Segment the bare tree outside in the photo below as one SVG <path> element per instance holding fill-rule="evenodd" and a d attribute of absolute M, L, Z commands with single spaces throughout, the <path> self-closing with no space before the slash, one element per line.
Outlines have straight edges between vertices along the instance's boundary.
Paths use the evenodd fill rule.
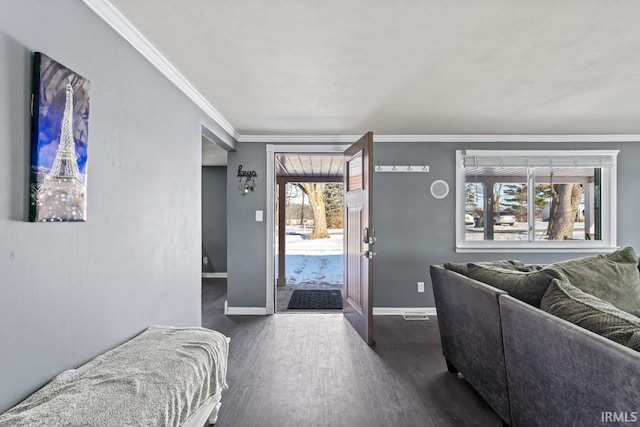
<path fill-rule="evenodd" d="M 305 197 L 306 193 L 304 190 L 303 186 L 299 184 L 295 184 L 302 190 L 301 204 L 300 211 L 300 224 L 303 225 L 305 224 L 304 220 L 305 216 Z"/>
<path fill-rule="evenodd" d="M 581 184 L 553 184 L 551 191 L 552 199 L 547 232 L 549 240 L 564 240 L 573 238 L 574 225 L 578 212 L 579 204 L 583 194 L 583 188 Z"/>
<path fill-rule="evenodd" d="M 342 228 L 343 224 L 343 183 L 291 183 L 287 188 L 286 202 L 287 206 L 287 212 L 293 212 L 294 207 L 299 218 L 299 224 L 304 224 L 305 217 L 313 216 L 313 232 L 306 238 L 311 239 L 317 239 L 330 238 L 328 228 Z M 291 204 L 291 200 L 301 199 L 301 205 Z M 306 198 L 310 206 L 305 206 Z"/>
<path fill-rule="evenodd" d="M 320 183 L 303 183 L 298 185 L 307 196 L 312 209 L 314 221 L 314 226 L 312 234 L 307 238 L 312 239 L 330 238 L 327 228 L 326 209 L 323 193 L 323 185 Z"/>
<path fill-rule="evenodd" d="M 502 198 L 503 190 L 503 184 L 501 183 L 496 183 L 498 184 L 494 184 L 493 197 L 494 197 L 493 204 L 493 212 L 497 212 L 501 211 Z"/>

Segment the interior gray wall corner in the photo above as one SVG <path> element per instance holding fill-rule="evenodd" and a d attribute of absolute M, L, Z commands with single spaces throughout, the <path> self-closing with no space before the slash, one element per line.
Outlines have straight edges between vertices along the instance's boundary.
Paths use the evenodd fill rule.
<path fill-rule="evenodd" d="M 206 250 L 208 257 L 208 269 L 203 264 L 203 272 L 227 272 L 227 167 L 223 166 L 208 166 L 202 168 L 202 236 L 203 250 Z"/>
<path fill-rule="evenodd" d="M 266 209 L 267 205 L 266 194 L 266 143 L 238 143 L 235 151 L 229 152 L 227 170 L 228 189 L 227 194 L 228 251 L 227 264 L 228 276 L 227 297 L 228 305 L 232 307 L 266 307 Z M 243 166 L 243 170 L 255 170 L 257 174 L 255 190 L 243 195 L 240 189 L 240 183 L 237 174 L 239 164 Z M 258 209 L 263 211 L 264 219 L 261 223 L 255 220 L 255 213 Z"/>
<path fill-rule="evenodd" d="M 154 324 L 198 327 L 201 323 L 201 277 L 199 259 L 201 248 L 201 111 L 120 36 L 80 1 L 75 0 L 3 2 L 0 17 L 0 268 L 1 276 L 0 317 L 0 412 L 12 406 L 65 369 L 74 368 Z M 26 222 L 30 136 L 31 52 L 39 50 L 91 80 L 88 180 L 88 221 L 84 223 L 61 223 L 47 224 Z"/>
<path fill-rule="evenodd" d="M 516 149 L 529 150 L 533 148 L 542 150 L 563 149 L 621 149 L 618 159 L 618 223 L 618 246 L 632 245 L 640 251 L 640 222 L 638 216 L 640 201 L 636 196 L 640 170 L 634 163 L 640 156 L 640 143 L 611 143 L 604 146 L 591 143 L 536 143 L 534 148 L 530 143 L 375 143 L 375 162 L 381 164 L 399 164 L 427 165 L 431 168 L 429 173 L 374 173 L 374 224 L 377 236 L 376 251 L 378 255 L 374 260 L 374 307 L 433 307 L 434 303 L 428 266 L 448 262 L 467 262 L 514 258 L 530 263 L 544 264 L 589 255 L 584 253 L 455 253 L 455 151 L 459 149 Z M 445 199 L 436 199 L 429 192 L 431 182 L 441 178 L 449 184 L 450 192 Z M 425 281 L 425 293 L 417 293 L 417 281 Z"/>
<path fill-rule="evenodd" d="M 530 143 L 402 143 L 375 143 L 374 154 L 376 164 L 427 164 L 431 168 L 429 173 L 374 173 L 373 214 L 377 237 L 376 250 L 378 254 L 373 263 L 374 306 L 408 308 L 434 306 L 429 270 L 431 264 L 493 260 L 504 258 L 517 258 L 528 263 L 547 263 L 583 256 L 585 253 L 520 253 L 516 254 L 486 253 L 455 253 L 455 150 L 460 149 L 533 149 Z M 264 307 L 266 282 L 266 223 L 255 223 L 255 210 L 265 210 L 267 205 L 264 183 L 264 169 L 266 162 L 265 143 L 238 143 L 237 152 L 229 153 L 228 176 L 228 269 L 229 277 L 228 300 L 231 307 Z M 633 245 L 640 250 L 640 222 L 637 218 L 640 207 L 640 200 L 636 196 L 636 184 L 640 179 L 640 169 L 634 165 L 634 159 L 640 158 L 640 143 L 611 143 L 606 148 L 622 150 L 618 160 L 618 242 L 620 246 Z M 246 169 L 258 169 L 259 177 L 257 191 L 243 197 L 240 193 L 238 179 L 235 175 L 240 163 Z M 575 143 L 536 143 L 535 149 L 602 149 L 602 145 Z M 450 194 L 444 199 L 433 199 L 429 190 L 431 183 L 438 179 L 446 181 L 450 187 Z M 417 293 L 417 281 L 425 282 L 425 293 Z"/>
<path fill-rule="evenodd" d="M 210 118 L 205 116 L 202 121 L 201 132 L 204 137 L 228 151 L 236 149 L 236 141 L 233 136 L 228 133 L 224 128 Z"/>

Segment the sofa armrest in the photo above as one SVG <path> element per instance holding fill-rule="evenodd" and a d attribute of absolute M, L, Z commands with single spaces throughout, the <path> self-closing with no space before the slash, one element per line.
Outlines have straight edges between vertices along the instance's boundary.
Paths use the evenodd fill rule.
<path fill-rule="evenodd" d="M 437 265 L 432 265 L 430 269 L 443 353 L 450 368 L 455 367 L 498 414 L 505 422 L 510 423 L 510 416 L 506 373 L 502 341 L 502 332 L 498 297 L 507 293 Z"/>
<path fill-rule="evenodd" d="M 504 294 L 500 299 L 504 346 L 513 426 L 599 426 L 614 419 L 612 413 L 630 420 L 640 421 L 640 353 L 528 305 Z"/>

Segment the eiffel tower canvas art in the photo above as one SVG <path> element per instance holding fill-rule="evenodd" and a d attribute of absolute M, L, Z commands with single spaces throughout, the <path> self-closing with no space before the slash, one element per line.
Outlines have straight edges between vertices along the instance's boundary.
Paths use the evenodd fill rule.
<path fill-rule="evenodd" d="M 76 73 L 42 53 L 36 52 L 34 56 L 34 72 L 32 110 L 31 175 L 30 202 L 30 220 L 41 222 L 86 221 L 87 207 L 87 157 L 89 110 L 89 80 Z"/>

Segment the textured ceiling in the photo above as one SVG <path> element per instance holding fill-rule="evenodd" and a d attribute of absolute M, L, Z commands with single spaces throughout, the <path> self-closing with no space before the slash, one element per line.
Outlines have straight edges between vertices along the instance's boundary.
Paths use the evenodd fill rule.
<path fill-rule="evenodd" d="M 380 134 L 640 134 L 640 2 L 636 0 L 551 0 L 529 1 L 497 0 L 474 1 L 464 0 L 295 0 L 220 0 L 111 0 L 127 19 L 158 49 L 241 134 L 360 134 L 370 130 Z"/>

